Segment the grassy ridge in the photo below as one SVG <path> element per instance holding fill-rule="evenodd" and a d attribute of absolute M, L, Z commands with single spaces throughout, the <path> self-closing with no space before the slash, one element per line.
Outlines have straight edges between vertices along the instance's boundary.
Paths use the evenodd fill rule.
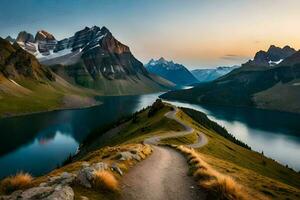
<path fill-rule="evenodd" d="M 208 139 L 208 144 L 198 150 L 205 158 L 206 162 L 222 173 L 230 175 L 239 182 L 255 191 L 273 198 L 283 199 L 287 198 L 296 199 L 300 197 L 300 174 L 285 167 L 275 161 L 260 154 L 235 143 L 235 140 L 231 141 L 205 124 L 201 124 L 194 120 L 187 114 L 181 110 L 178 115 L 182 121 L 191 126 L 197 131 L 204 133 Z M 121 143 L 130 143 L 141 142 L 146 138 L 155 135 L 161 135 L 170 131 L 178 131 L 184 128 L 175 121 L 164 117 L 164 114 L 172 109 L 168 106 L 163 106 L 154 116 L 149 117 L 149 108 L 136 114 L 134 121 L 131 117 L 120 129 L 115 132 L 108 142 L 104 143 L 100 142 L 101 138 L 95 140 L 92 145 L 95 148 L 105 145 L 113 145 Z M 195 132 L 187 136 L 164 140 L 163 142 L 169 144 L 189 144 L 195 140 Z"/>

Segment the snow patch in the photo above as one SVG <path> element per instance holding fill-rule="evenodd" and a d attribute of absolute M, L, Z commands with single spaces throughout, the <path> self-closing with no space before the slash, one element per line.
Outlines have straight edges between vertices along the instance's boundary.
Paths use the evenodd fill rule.
<path fill-rule="evenodd" d="M 278 60 L 280 61 L 271 61 L 271 60 L 268 62 L 270 66 L 274 66 L 279 64 L 284 60 L 282 59 Z"/>
<path fill-rule="evenodd" d="M 55 58 L 59 57 L 72 53 L 72 49 L 70 48 L 66 49 L 64 49 L 60 51 L 56 52 L 53 52 L 53 50 L 50 51 L 50 55 L 45 56 L 38 52 L 35 56 L 40 60 L 46 60 Z"/>

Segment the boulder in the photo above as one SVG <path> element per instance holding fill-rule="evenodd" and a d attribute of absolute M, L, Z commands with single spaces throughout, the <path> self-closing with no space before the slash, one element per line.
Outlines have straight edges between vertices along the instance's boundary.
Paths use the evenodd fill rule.
<path fill-rule="evenodd" d="M 100 163 L 96 163 L 91 166 L 97 171 L 101 171 L 106 170 L 108 169 L 108 165 L 107 164 L 103 162 L 98 162 Z"/>
<path fill-rule="evenodd" d="M 47 186 L 45 187 L 34 187 L 24 191 L 20 196 L 22 200 L 38 200 L 43 199 L 50 195 L 54 190 L 54 188 L 52 187 Z"/>
<path fill-rule="evenodd" d="M 118 173 L 122 176 L 123 174 L 122 170 L 120 169 L 116 163 L 113 163 L 111 166 L 112 170 L 116 171 Z"/>
<path fill-rule="evenodd" d="M 88 188 L 91 188 L 91 182 L 94 177 L 94 175 L 96 171 L 100 171 L 107 170 L 109 167 L 106 163 L 102 162 L 98 162 L 100 163 L 96 163 L 90 166 L 84 167 L 80 170 L 78 172 L 76 178 L 79 183 L 84 186 Z"/>
<path fill-rule="evenodd" d="M 79 183 L 84 186 L 88 188 L 91 188 L 91 184 L 90 181 L 92 181 L 94 174 L 94 169 L 91 167 L 85 167 L 80 170 L 79 171 L 76 178 Z"/>
<path fill-rule="evenodd" d="M 74 193 L 73 189 L 69 186 L 65 186 L 57 185 L 53 193 L 45 198 L 45 200 L 73 200 L 74 198 Z"/>

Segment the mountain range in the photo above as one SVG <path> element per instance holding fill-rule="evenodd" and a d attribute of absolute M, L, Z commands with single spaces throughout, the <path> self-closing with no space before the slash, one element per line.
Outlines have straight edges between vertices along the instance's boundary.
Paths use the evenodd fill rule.
<path fill-rule="evenodd" d="M 166 90 L 174 87 L 174 84 L 160 77 L 150 73 L 146 70 L 141 62 L 135 58 L 128 47 L 117 40 L 105 26 L 101 28 L 94 26 L 90 28 L 87 27 L 77 32 L 71 37 L 58 41 L 53 34 L 43 30 L 37 32 L 35 36 L 25 31 L 20 32 L 15 40 L 9 36 L 5 40 L 1 38 L 0 49 L 0 97 L 2 102 L 0 108 L 0 114 L 9 115 L 16 112 L 35 112 L 41 110 L 50 110 L 68 107 L 78 107 L 96 104 L 95 100 L 91 100 L 91 97 L 97 95 L 118 95 L 137 94 L 154 92 Z M 43 96 L 43 89 L 48 94 Z M 14 105 L 8 103 L 15 101 Z M 33 97 L 35 99 L 30 102 Z"/>
<path fill-rule="evenodd" d="M 199 83 L 208 82 L 212 81 L 228 73 L 237 68 L 239 67 L 237 66 L 229 67 L 223 66 L 225 67 L 219 67 L 211 69 L 196 69 L 191 71 L 192 74 L 198 79 Z"/>
<path fill-rule="evenodd" d="M 76 32 L 73 36 L 59 41 L 51 34 L 43 30 L 37 32 L 35 36 L 25 31 L 19 33 L 16 41 L 23 49 L 32 54 L 44 65 L 48 66 L 54 72 L 72 84 L 78 85 L 96 90 L 104 95 L 111 95 L 134 94 L 158 91 L 171 88 L 173 84 L 159 77 L 149 73 L 144 67 L 142 63 L 133 56 L 128 46 L 125 45 L 118 41 L 106 27 L 101 28 L 94 26 L 90 28 L 88 27 Z"/>
<path fill-rule="evenodd" d="M 182 91 L 173 91 L 163 95 L 161 98 L 181 100 L 199 104 L 229 105 L 230 106 L 247 106 L 266 109 L 300 113 L 300 52 L 288 46 L 281 48 L 272 45 L 267 51 L 261 51 L 257 52 L 253 60 L 248 61 L 240 67 L 223 76 L 212 82 L 201 84 L 191 89 Z"/>
<path fill-rule="evenodd" d="M 198 81 L 187 68 L 180 64 L 175 63 L 172 61 L 168 61 L 161 57 L 161 58 L 157 60 L 151 59 L 145 66 L 148 71 L 159 76 L 163 77 L 163 78 L 168 80 L 179 86 L 190 85 L 198 82 Z"/>

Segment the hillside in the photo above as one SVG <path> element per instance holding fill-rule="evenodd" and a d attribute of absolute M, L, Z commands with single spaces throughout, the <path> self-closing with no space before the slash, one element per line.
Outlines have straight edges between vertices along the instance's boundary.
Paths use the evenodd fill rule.
<path fill-rule="evenodd" d="M 198 81 L 187 68 L 180 64 L 175 63 L 172 61 L 167 61 L 163 58 L 159 58 L 161 59 L 155 60 L 151 59 L 148 64 L 144 65 L 149 72 L 157 75 L 163 77 L 163 78 L 172 82 L 179 86 L 190 85 L 198 82 Z"/>
<path fill-rule="evenodd" d="M 19 47 L 15 42 L 12 46 L 8 41 L 0 38 L 0 97 L 1 101 L 0 108 L 0 117 L 19 114 L 53 110 L 64 108 L 74 108 L 90 106 L 97 104 L 95 100 L 91 97 L 97 93 L 88 90 L 86 91 L 78 87 L 73 86 L 55 74 L 48 68 L 40 64 L 36 58 Z"/>
<path fill-rule="evenodd" d="M 90 137 L 81 147 L 77 155 L 67 161 L 65 165 L 44 176 L 35 178 L 30 182 L 32 188 L 17 194 L 22 195 L 36 195 L 36 199 L 42 199 L 39 191 L 49 191 L 47 195 L 61 195 L 61 199 L 77 199 L 83 196 L 89 199 L 137 199 L 141 195 L 145 198 L 149 197 L 157 198 L 163 195 L 182 195 L 184 199 L 193 199 L 209 197 L 219 198 L 232 195 L 230 199 L 236 199 L 235 196 L 247 196 L 252 199 L 297 199 L 300 194 L 300 178 L 298 173 L 281 165 L 273 160 L 242 146 L 240 142 L 234 139 L 229 133 L 219 132 L 222 128 L 208 119 L 204 114 L 193 110 L 182 108 L 176 108 L 158 101 L 150 107 L 139 112 L 117 124 L 107 131 L 99 129 L 94 131 Z M 195 180 L 185 174 L 193 172 L 193 161 L 189 161 L 191 167 L 188 171 L 188 166 L 183 156 L 168 147 L 158 147 L 154 144 L 181 145 L 191 146 L 199 142 L 202 144 L 191 149 L 205 164 L 209 174 L 205 175 L 207 179 L 215 173 L 217 179 L 224 177 L 231 180 L 231 187 L 224 185 L 228 190 L 221 191 L 202 185 L 197 189 L 194 181 L 198 180 L 200 185 L 206 180 L 195 174 Z M 94 178 L 88 178 L 96 169 L 97 172 L 104 171 L 111 174 L 109 179 L 115 179 L 114 181 L 98 183 L 93 182 Z M 182 189 L 176 189 L 172 184 L 175 180 Z M 3 187 L 5 182 L 1 182 L 1 188 L 3 193 Z M 207 141 L 202 143 L 204 137 Z M 159 190 L 163 187 L 167 190 Z M 184 149 L 182 146 L 177 148 Z M 173 191 L 168 194 L 167 191 Z"/>
<path fill-rule="evenodd" d="M 271 63 L 269 59 L 262 60 L 257 58 L 259 58 L 259 51 L 253 60 L 246 63 L 241 67 L 234 70 L 228 74 L 210 83 L 202 84 L 189 90 L 181 91 L 173 91 L 163 95 L 162 98 L 168 99 L 188 101 L 197 104 L 209 104 L 235 106 L 248 106 L 266 109 L 300 113 L 300 97 L 299 93 L 300 63 L 298 62 L 299 52 L 297 52 L 287 57 L 276 57 L 281 60 L 275 65 L 269 63 Z M 287 48 L 286 46 L 282 51 Z"/>
<path fill-rule="evenodd" d="M 28 52 L 36 56 L 41 63 L 46 65 L 70 83 L 84 87 L 97 90 L 101 95 L 122 95 L 148 93 L 166 90 L 171 88 L 175 85 L 168 81 L 147 72 L 142 63 L 134 57 L 129 48 L 116 39 L 106 27 L 101 27 L 94 26 L 90 28 L 86 27 L 76 32 L 73 36 L 57 41 L 53 35 L 44 30 L 38 31 L 34 39 L 32 35 L 26 32 L 21 32 L 17 39 L 18 44 Z M 36 48 L 30 48 L 31 45 Z"/>

